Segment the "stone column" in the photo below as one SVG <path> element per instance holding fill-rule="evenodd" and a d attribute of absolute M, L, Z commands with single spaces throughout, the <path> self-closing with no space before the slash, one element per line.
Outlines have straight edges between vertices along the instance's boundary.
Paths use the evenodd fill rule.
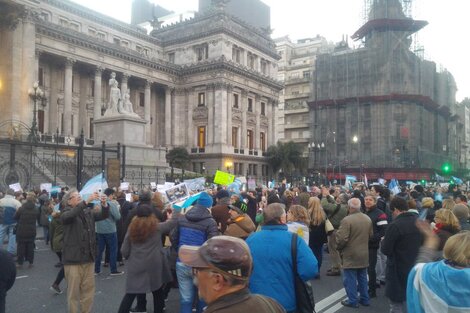
<path fill-rule="evenodd" d="M 64 123 L 64 135 L 71 135 L 72 131 L 71 128 L 72 122 L 72 85 L 73 65 L 75 61 L 72 59 L 67 59 L 65 65 L 64 91 Z"/>
<path fill-rule="evenodd" d="M 50 81 L 49 83 L 50 89 L 48 105 L 49 106 L 48 110 L 49 116 L 49 131 L 51 134 L 55 134 L 58 126 L 58 118 L 59 120 L 58 111 L 58 83 L 57 85 L 58 79 L 58 70 L 55 65 L 50 65 L 49 69 L 50 73 L 49 77 Z"/>
<path fill-rule="evenodd" d="M 94 105 L 93 114 L 94 112 L 93 119 L 96 120 L 100 118 L 101 118 L 101 110 L 102 104 L 101 106 L 102 92 L 102 74 L 103 68 L 99 66 L 97 66 L 95 70 L 94 83 Z"/>
<path fill-rule="evenodd" d="M 241 146 L 240 144 L 241 149 L 245 149 L 246 145 L 247 133 L 247 109 L 248 93 L 246 90 L 242 90 L 241 99 L 241 106 L 240 106 L 242 113 L 242 117 L 241 138 Z"/>
<path fill-rule="evenodd" d="M 33 117 L 33 107 L 32 100 L 29 96 L 27 91 L 32 87 L 35 81 L 37 81 L 37 72 L 38 72 L 36 60 L 36 45 L 34 17 L 34 11 L 29 9 L 25 9 L 22 23 L 21 36 L 22 39 L 21 44 L 22 53 L 19 57 L 21 58 L 21 69 L 19 72 L 21 76 L 19 80 L 14 82 L 15 85 L 20 85 L 19 93 L 14 100 L 14 104 L 16 104 L 15 111 L 19 112 L 19 120 L 26 120 L 28 125 L 31 125 Z M 17 30 L 21 30 L 19 26 Z M 39 103 L 37 107 L 41 107 Z"/>
<path fill-rule="evenodd" d="M 172 139 L 171 134 L 172 126 L 171 121 L 172 111 L 171 104 L 171 100 L 172 88 L 166 86 L 165 91 L 165 145 L 169 148 L 170 148 L 172 144 L 171 139 Z"/>
<path fill-rule="evenodd" d="M 233 152 L 232 145 L 232 101 L 233 95 L 232 97 L 233 90 L 233 86 L 229 84 L 228 86 L 227 84 L 227 99 L 226 103 L 227 117 L 227 126 L 226 131 L 227 135 L 226 142 L 227 146 L 230 147 L 231 152 Z"/>
<path fill-rule="evenodd" d="M 120 86 L 122 98 L 124 98 L 124 96 L 128 89 L 128 80 L 130 76 L 129 74 L 125 73 L 124 73 L 122 77 L 121 84 Z"/>
<path fill-rule="evenodd" d="M 225 85 L 221 83 L 217 83 L 215 89 L 214 108 L 218 108 L 214 110 L 214 144 L 216 144 L 221 153 L 222 145 L 226 143 L 226 133 L 227 125 L 226 127 L 227 117 L 227 111 L 226 107 L 227 101 L 227 90 Z"/>
<path fill-rule="evenodd" d="M 89 83 L 91 78 L 88 73 L 84 74 L 85 73 L 80 73 L 80 86 L 79 101 L 78 132 L 76 135 L 80 135 L 83 128 L 85 137 L 89 139 L 89 127 L 87 127 L 87 118 L 88 120 L 87 111 L 87 104 L 89 88 Z"/>
<path fill-rule="evenodd" d="M 260 96 L 258 95 L 255 96 L 254 110 L 256 121 L 254 139 L 254 148 L 255 150 L 259 150 L 260 148 L 260 121 L 261 123 L 260 116 L 260 109 L 261 105 Z"/>
<path fill-rule="evenodd" d="M 277 103 L 276 101 L 272 99 L 268 99 L 266 106 L 269 110 L 268 121 L 268 133 L 266 137 L 268 138 L 267 147 L 268 147 L 275 144 L 275 140 L 276 136 L 275 132 L 276 132 L 275 128 L 276 122 L 276 111 Z"/>
<path fill-rule="evenodd" d="M 214 115 L 214 86 L 213 84 L 209 84 L 208 86 L 207 84 L 207 102 L 208 114 L 207 135 L 207 145 L 213 145 L 214 143 L 214 126 L 215 122 Z"/>
<path fill-rule="evenodd" d="M 196 94 L 193 88 L 190 88 L 188 92 L 188 100 L 187 117 L 187 135 L 186 146 L 190 147 L 191 148 L 195 146 L 194 140 L 193 139 L 195 138 L 195 134 L 197 134 L 194 129 L 193 116 L 193 112 L 196 107 L 195 103 L 196 98 Z"/>
<path fill-rule="evenodd" d="M 145 138 L 146 138 L 145 142 L 148 144 L 150 143 L 149 141 L 151 136 L 150 135 L 150 115 L 151 109 L 150 111 L 151 95 L 151 88 L 152 82 L 147 80 L 145 84 L 144 105 L 144 118 L 147 123 L 146 122 L 145 131 Z M 127 77 L 126 79 L 126 90 L 127 88 Z M 124 82 L 124 77 L 123 80 Z"/>

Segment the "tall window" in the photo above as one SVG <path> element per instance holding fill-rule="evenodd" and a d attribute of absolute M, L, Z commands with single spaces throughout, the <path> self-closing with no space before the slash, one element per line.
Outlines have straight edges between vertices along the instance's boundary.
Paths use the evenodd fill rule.
<path fill-rule="evenodd" d="M 267 61 L 263 60 L 261 60 L 261 71 L 263 74 L 267 74 Z"/>
<path fill-rule="evenodd" d="M 238 144 L 238 127 L 232 127 L 232 145 L 234 148 L 238 148 L 239 147 Z"/>
<path fill-rule="evenodd" d="M 267 115 L 265 113 L 266 108 L 266 104 L 265 102 L 261 102 L 261 115 L 263 116 Z"/>
<path fill-rule="evenodd" d="M 175 53 L 173 52 L 174 53 L 169 53 L 168 56 L 169 59 L 169 63 L 175 63 Z"/>
<path fill-rule="evenodd" d="M 253 100 L 252 98 L 248 98 L 248 109 L 247 107 L 248 112 L 253 112 Z"/>
<path fill-rule="evenodd" d="M 198 106 L 205 106 L 205 93 L 203 92 L 199 93 L 198 94 Z"/>
<path fill-rule="evenodd" d="M 253 150 L 254 146 L 253 130 L 252 132 L 252 130 L 248 130 L 247 133 L 247 141 L 249 150 Z"/>
<path fill-rule="evenodd" d="M 94 131 L 93 133 L 94 128 L 93 121 L 95 119 L 91 118 L 90 119 L 89 132 L 89 136 L 90 138 L 94 138 Z"/>
<path fill-rule="evenodd" d="M 44 86 L 44 72 L 42 67 L 39 67 L 38 70 L 38 80 L 39 86 Z"/>
<path fill-rule="evenodd" d="M 144 92 L 140 92 L 139 95 L 139 103 L 140 107 L 144 107 L 145 105 L 145 94 Z"/>
<path fill-rule="evenodd" d="M 240 63 L 241 61 L 241 49 L 239 47 L 235 46 L 233 46 L 232 49 L 232 60 L 235 62 Z"/>
<path fill-rule="evenodd" d="M 38 117 L 37 115 L 38 121 L 38 129 L 40 133 L 44 133 L 44 125 L 45 119 L 44 121 L 45 115 L 43 110 L 39 110 L 37 111 Z"/>
<path fill-rule="evenodd" d="M 206 127 L 204 126 L 199 126 L 198 128 L 198 132 L 197 147 L 200 148 L 205 148 L 206 142 Z"/>
<path fill-rule="evenodd" d="M 233 94 L 233 107 L 235 108 L 239 108 L 239 95 L 237 94 Z"/>
<path fill-rule="evenodd" d="M 261 149 L 264 153 L 266 150 L 266 143 L 265 134 L 264 132 L 260 132 L 260 143 Z"/>
<path fill-rule="evenodd" d="M 250 53 L 248 56 L 248 67 L 252 69 L 256 68 L 255 67 L 255 55 L 254 55 Z"/>
<path fill-rule="evenodd" d="M 207 44 L 204 44 L 200 45 L 194 47 L 196 55 L 198 61 L 201 61 L 205 59 L 208 59 L 208 46 Z"/>
<path fill-rule="evenodd" d="M 91 97 L 94 97 L 95 93 L 93 92 L 95 92 L 94 87 L 95 82 L 94 79 L 90 81 L 91 83 L 90 89 L 91 91 Z"/>

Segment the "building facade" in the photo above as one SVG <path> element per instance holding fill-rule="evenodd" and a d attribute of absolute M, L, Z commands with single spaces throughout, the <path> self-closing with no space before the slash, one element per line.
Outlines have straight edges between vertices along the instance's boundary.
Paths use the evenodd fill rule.
<path fill-rule="evenodd" d="M 268 31 L 254 27 L 224 11 L 226 1 L 213 1 L 213 7 L 189 20 L 163 27 L 157 23 L 150 35 L 143 29 L 111 18 L 66 0 L 51 0 L 37 1 L 9 0 L 3 2 L 0 20 L 1 55 L 0 66 L 0 109 L 0 131 L 5 138 L 15 123 L 28 128 L 33 118 L 32 103 L 27 91 L 36 80 L 45 92 L 46 100 L 39 104 L 37 116 L 39 133 L 46 135 L 54 134 L 58 130 L 61 136 L 76 137 L 83 131 L 86 138 L 95 138 L 95 121 L 101 119 L 110 98 L 110 88 L 108 81 L 114 71 L 122 93 L 129 90 L 134 112 L 145 121 L 145 145 L 157 151 L 157 160 L 141 159 L 142 165 L 165 166 L 165 151 L 178 146 L 185 147 L 191 155 L 192 163 L 189 170 L 211 175 L 216 169 L 228 170 L 233 173 L 261 178 L 268 175 L 268 166 L 262 152 L 275 140 L 275 113 L 282 84 L 276 80 L 278 56 Z"/>
<path fill-rule="evenodd" d="M 340 179 L 340 173 L 355 174 L 358 178 L 366 174 L 369 180 L 381 177 L 407 180 L 430 179 L 432 174 L 440 169 L 443 163 L 450 162 L 455 169 L 459 167 L 459 149 L 461 123 L 456 113 L 456 85 L 451 73 L 436 68 L 436 64 L 422 59 L 411 51 L 411 35 L 426 25 L 426 21 L 416 21 L 405 15 L 403 10 L 404 0 L 371 1 L 369 20 L 352 37 L 363 41 L 361 48 L 351 49 L 345 44 L 337 47 L 333 53 L 321 55 L 317 58 L 313 98 L 310 104 L 311 133 L 310 168 L 331 178 Z"/>

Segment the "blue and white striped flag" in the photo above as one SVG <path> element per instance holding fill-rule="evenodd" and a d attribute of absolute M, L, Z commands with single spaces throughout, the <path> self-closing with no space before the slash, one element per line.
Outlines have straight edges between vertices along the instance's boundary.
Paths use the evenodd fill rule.
<path fill-rule="evenodd" d="M 395 195 L 401 192 L 397 179 L 392 179 L 390 182 L 388 187 L 391 192 Z"/>
<path fill-rule="evenodd" d="M 103 173 L 101 173 L 92 178 L 85 184 L 80 192 L 80 194 L 83 199 L 87 199 L 92 193 L 97 192 L 100 190 L 103 192 L 108 186 L 106 179 L 104 177 Z"/>
<path fill-rule="evenodd" d="M 436 173 L 435 174 L 435 180 L 438 182 L 444 182 L 445 180 L 445 178 L 444 177 L 439 175 Z"/>
<path fill-rule="evenodd" d="M 463 180 L 459 178 L 452 176 L 452 180 L 457 184 L 459 184 L 457 185 L 463 184 Z"/>

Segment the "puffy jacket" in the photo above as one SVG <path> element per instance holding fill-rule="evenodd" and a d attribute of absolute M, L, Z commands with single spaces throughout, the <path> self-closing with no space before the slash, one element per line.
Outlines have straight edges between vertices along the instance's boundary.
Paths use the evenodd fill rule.
<path fill-rule="evenodd" d="M 172 244 L 178 248 L 183 245 L 201 246 L 206 240 L 219 234 L 218 228 L 216 223 L 209 211 L 206 207 L 199 205 L 195 205 L 183 215 L 178 218 L 178 226 L 175 232 L 172 233 Z"/>
<path fill-rule="evenodd" d="M 109 216 L 109 206 L 105 207 L 99 212 L 94 211 L 83 202 L 81 202 L 75 207 L 66 206 L 60 217 L 64 230 L 63 241 L 62 260 L 64 265 L 84 264 L 94 262 L 96 251 L 96 244 L 95 221 L 103 220 Z"/>
<path fill-rule="evenodd" d="M 272 298 L 277 301 L 289 312 L 296 310 L 296 305 L 294 283 L 293 262 L 291 252 L 291 242 L 293 234 L 288 231 L 287 225 L 265 225 L 261 227 L 261 231 L 251 234 L 246 241 L 250 249 L 253 259 L 254 268 L 250 279 L 249 288 L 252 293 L 261 294 Z M 317 260 L 311 250 L 301 237 L 297 237 L 297 270 L 300 277 L 303 281 L 312 280 L 318 271 Z"/>
<path fill-rule="evenodd" d="M 14 196 L 10 195 L 5 195 L 5 197 L 1 199 L 0 200 L 0 223 L 6 225 L 11 225 L 16 223 L 16 221 L 14 217 L 17 210 L 21 207 L 21 203 L 17 200 L 16 200 Z"/>

